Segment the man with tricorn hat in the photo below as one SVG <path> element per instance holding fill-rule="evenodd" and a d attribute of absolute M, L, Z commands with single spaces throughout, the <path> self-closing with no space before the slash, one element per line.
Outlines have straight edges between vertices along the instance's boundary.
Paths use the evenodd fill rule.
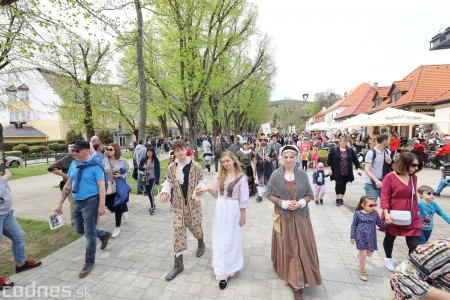
<path fill-rule="evenodd" d="M 271 138 L 269 145 L 270 148 L 274 149 L 276 156 L 276 158 L 272 163 L 274 170 L 278 168 L 279 166 L 278 162 L 279 154 L 279 150 L 280 150 L 282 146 L 278 141 L 278 133 L 274 132 L 270 135 L 270 139 Z"/>
<path fill-rule="evenodd" d="M 258 187 L 257 185 L 258 194 L 257 201 L 260 202 L 262 201 L 262 197 L 265 191 L 265 188 L 274 169 L 272 162 L 276 160 L 277 156 L 275 150 L 271 147 L 269 147 L 268 143 L 268 139 L 265 135 L 261 135 L 259 139 L 261 146 L 255 151 L 257 164 L 256 162 L 257 175 L 255 178 L 257 181 Z"/>

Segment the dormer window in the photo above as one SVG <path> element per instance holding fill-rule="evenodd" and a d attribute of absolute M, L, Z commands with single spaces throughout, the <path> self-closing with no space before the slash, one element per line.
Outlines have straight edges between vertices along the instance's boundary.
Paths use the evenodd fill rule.
<path fill-rule="evenodd" d="M 17 97 L 17 88 L 13 85 L 7 88 L 6 87 L 7 98 L 8 96 L 8 101 L 16 101 Z"/>
<path fill-rule="evenodd" d="M 29 89 L 27 85 L 23 84 L 24 85 L 19 86 L 17 90 L 17 96 L 18 100 L 29 100 Z"/>
<path fill-rule="evenodd" d="M 392 104 L 398 101 L 398 100 L 401 96 L 401 94 L 399 90 L 395 87 L 393 90 L 393 92 L 391 94 L 391 99 L 388 104 Z"/>
<path fill-rule="evenodd" d="M 383 101 L 382 97 L 379 95 L 378 95 L 375 100 L 374 103 L 373 109 L 374 108 L 375 108 L 379 106 Z"/>

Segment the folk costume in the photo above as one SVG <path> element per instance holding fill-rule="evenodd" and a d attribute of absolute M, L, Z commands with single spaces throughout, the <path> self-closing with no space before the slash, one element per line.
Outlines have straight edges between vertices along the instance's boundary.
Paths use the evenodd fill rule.
<path fill-rule="evenodd" d="M 252 158 L 253 154 L 254 156 L 252 149 L 244 150 L 242 147 L 236 154 L 236 156 L 238 160 L 242 165 L 242 169 L 245 174 L 246 175 L 249 189 L 249 196 L 254 196 L 256 193 L 255 176 L 254 171 L 253 173 Z"/>
<path fill-rule="evenodd" d="M 247 207 L 249 195 L 247 180 L 243 173 L 236 176 L 228 176 L 225 180 L 222 186 L 218 185 L 217 178 L 213 181 L 213 187 L 217 194 L 216 204 L 214 214 L 213 224 L 212 243 L 213 251 L 212 266 L 217 280 L 226 280 L 236 272 L 241 270 L 244 266 L 244 249 L 243 245 L 244 233 L 243 228 L 239 224 L 241 216 L 241 209 Z"/>
<path fill-rule="evenodd" d="M 307 285 L 315 287 L 322 283 L 320 272 L 318 254 L 308 206 L 304 198 L 308 196 L 313 198 L 313 192 L 306 173 L 298 168 L 294 168 L 294 174 L 285 175 L 285 167 L 283 166 L 274 172 L 267 186 L 267 196 L 274 196 L 284 201 L 289 200 L 296 200 L 303 205 L 294 211 L 275 205 L 274 208 L 274 220 L 276 215 L 280 225 L 277 229 L 274 222 L 274 228 L 272 234 L 272 252 L 271 256 L 275 272 L 295 289 L 299 290 Z M 284 150 L 292 148 L 296 150 L 294 146 L 284 146 Z M 294 155 L 298 155 L 298 151 Z"/>
<path fill-rule="evenodd" d="M 276 158 L 273 162 L 272 160 L 273 168 L 274 170 L 278 169 L 279 165 L 279 152 L 282 146 L 278 141 L 278 136 L 279 135 L 275 133 L 271 135 L 271 142 L 270 140 L 269 147 L 270 147 L 275 150 Z M 272 137 L 275 137 L 273 136 L 277 137 L 277 139 L 276 141 L 272 140 Z"/>
<path fill-rule="evenodd" d="M 166 175 L 166 179 L 162 185 L 162 189 L 161 193 L 171 194 L 171 190 L 173 187 L 172 202 L 172 221 L 173 237 L 175 257 L 175 268 L 166 276 L 166 280 L 171 280 L 184 269 L 182 251 L 187 250 L 186 227 L 190 230 L 193 235 L 198 241 L 198 247 L 196 255 L 198 257 L 202 256 L 205 250 L 205 245 L 203 239 L 203 232 L 201 226 L 202 214 L 200 201 L 193 197 L 196 188 L 205 186 L 206 182 L 199 164 L 187 157 L 184 163 L 177 162 L 169 165 Z"/>
<path fill-rule="evenodd" d="M 267 147 L 260 146 L 255 152 L 257 161 L 256 166 L 258 182 L 257 191 L 258 189 L 258 195 L 257 200 L 258 202 L 262 201 L 262 196 L 266 190 L 266 186 L 274 170 L 272 163 L 272 161 L 276 160 L 276 153 L 274 149 L 267 144 Z M 269 140 L 265 137 L 260 137 L 260 140 L 264 139 L 265 141 Z"/>

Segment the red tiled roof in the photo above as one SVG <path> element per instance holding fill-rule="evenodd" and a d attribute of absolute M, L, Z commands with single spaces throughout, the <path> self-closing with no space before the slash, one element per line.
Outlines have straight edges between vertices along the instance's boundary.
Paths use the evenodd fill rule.
<path fill-rule="evenodd" d="M 350 93 L 344 102 L 350 103 L 346 109 L 333 119 L 339 119 L 356 115 L 363 112 L 367 107 L 373 106 L 373 100 L 376 94 L 376 90 L 370 85 L 366 83 L 362 83 L 358 88 L 353 90 L 353 94 L 351 96 Z M 352 100 L 352 102 L 349 101 L 347 102 L 348 98 Z"/>
<path fill-rule="evenodd" d="M 389 104 L 390 98 L 386 99 L 382 104 L 375 108 L 369 108 L 364 111 L 364 113 L 372 113 L 388 107 L 399 107 L 408 105 L 412 105 L 420 103 L 429 103 L 435 101 L 445 93 L 450 90 L 450 64 L 446 64 L 442 65 L 424 65 L 420 66 L 404 78 L 403 80 L 394 82 L 390 89 L 389 96 L 395 85 L 402 93 L 402 95 L 397 102 Z"/>
<path fill-rule="evenodd" d="M 445 92 L 438 96 L 433 100 L 428 104 L 437 104 L 445 102 L 450 102 L 450 90 L 445 91 Z"/>
<path fill-rule="evenodd" d="M 384 99 L 385 99 L 389 97 L 388 94 L 390 90 L 391 86 L 388 86 L 384 87 L 378 87 L 377 91 L 380 96 Z"/>

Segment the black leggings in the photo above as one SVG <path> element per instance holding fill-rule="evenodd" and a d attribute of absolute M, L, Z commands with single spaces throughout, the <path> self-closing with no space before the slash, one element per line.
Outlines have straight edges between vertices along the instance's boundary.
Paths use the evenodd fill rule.
<path fill-rule="evenodd" d="M 307 167 L 308 161 L 306 160 L 302 160 L 302 170 L 303 170 L 307 171 Z"/>
<path fill-rule="evenodd" d="M 150 179 L 149 184 L 150 185 L 146 186 L 146 190 L 150 201 L 151 207 L 152 208 L 156 207 L 155 206 L 153 194 L 153 190 L 155 183 L 155 178 L 151 178 L 153 179 Z"/>
<path fill-rule="evenodd" d="M 205 165 L 205 166 L 208 171 L 209 173 L 210 171 L 211 165 Z"/>
<path fill-rule="evenodd" d="M 116 193 L 110 195 L 106 195 L 106 205 L 108 209 L 109 210 L 113 213 L 115 214 L 115 219 L 116 227 L 120 227 L 121 225 L 122 216 L 124 212 L 128 212 L 128 208 L 127 203 L 129 200 L 129 196 L 127 196 L 127 199 L 120 205 L 115 207 L 114 204 Z"/>
<path fill-rule="evenodd" d="M 348 177 L 346 176 L 342 176 L 338 179 L 335 179 L 336 183 L 335 188 L 335 192 L 337 195 L 340 194 L 344 195 L 346 191 L 346 186 L 348 182 Z"/>
<path fill-rule="evenodd" d="M 387 258 L 392 258 L 392 254 L 394 243 L 396 236 L 390 234 L 386 232 L 385 237 L 383 241 L 383 247 Z M 405 236 L 407 245 L 409 250 L 409 254 L 411 254 L 416 248 L 419 244 L 420 238 L 419 236 Z"/>

